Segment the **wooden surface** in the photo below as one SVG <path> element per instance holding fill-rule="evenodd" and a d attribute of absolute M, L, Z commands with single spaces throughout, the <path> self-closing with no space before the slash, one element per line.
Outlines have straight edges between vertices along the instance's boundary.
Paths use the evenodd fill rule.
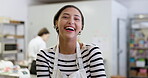
<path fill-rule="evenodd" d="M 121 76 L 111 76 L 111 78 L 125 78 L 127 77 Z"/>

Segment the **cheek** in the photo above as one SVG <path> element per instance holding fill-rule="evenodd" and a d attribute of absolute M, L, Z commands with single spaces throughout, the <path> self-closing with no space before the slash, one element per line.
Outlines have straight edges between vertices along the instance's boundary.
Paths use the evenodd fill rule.
<path fill-rule="evenodd" d="M 59 20 L 58 25 L 58 27 L 61 27 L 67 22 L 63 20 Z"/>
<path fill-rule="evenodd" d="M 48 40 L 49 36 L 46 36 L 46 40 Z"/>
<path fill-rule="evenodd" d="M 82 24 L 79 24 L 78 27 L 79 31 L 83 30 L 82 29 Z"/>
<path fill-rule="evenodd" d="M 77 25 L 80 30 L 82 29 L 82 22 L 77 22 Z"/>

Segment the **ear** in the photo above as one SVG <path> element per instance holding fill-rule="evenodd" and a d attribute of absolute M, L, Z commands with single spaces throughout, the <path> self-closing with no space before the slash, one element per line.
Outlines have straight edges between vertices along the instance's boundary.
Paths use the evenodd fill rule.
<path fill-rule="evenodd" d="M 78 35 L 81 35 L 81 31 L 79 31 Z"/>
<path fill-rule="evenodd" d="M 58 26 L 58 21 L 56 19 L 55 23 L 56 29 Z"/>
<path fill-rule="evenodd" d="M 58 27 L 57 28 L 58 24 L 57 26 L 57 19 L 55 22 L 54 28 L 57 29 Z"/>

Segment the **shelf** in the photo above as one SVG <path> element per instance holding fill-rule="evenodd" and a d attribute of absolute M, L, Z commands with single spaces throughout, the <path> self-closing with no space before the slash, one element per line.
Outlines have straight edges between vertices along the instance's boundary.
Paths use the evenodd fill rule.
<path fill-rule="evenodd" d="M 147 72 L 148 70 L 148 64 L 147 66 L 148 62 L 148 38 L 147 34 L 148 35 L 147 31 L 148 31 L 148 17 L 146 20 L 147 20 L 146 22 L 144 18 L 144 20 L 139 19 L 141 20 L 137 21 L 137 19 L 132 18 L 134 19 L 130 20 L 130 25 L 128 38 L 126 39 L 128 39 L 128 43 L 127 43 L 128 45 L 127 60 L 128 58 L 127 62 L 128 66 L 127 64 L 127 70 L 130 70 L 127 73 L 127 78 L 148 78 L 148 74 L 147 76 L 148 72 Z"/>
<path fill-rule="evenodd" d="M 143 48 L 139 47 L 134 47 L 129 49 L 133 49 L 142 50 L 148 50 L 148 47 Z"/>
<path fill-rule="evenodd" d="M 143 27 L 139 28 L 141 27 L 134 28 L 134 27 L 131 29 L 137 30 L 148 29 L 148 27 Z"/>
<path fill-rule="evenodd" d="M 20 23 L 0 23 L 1 24 L 6 25 L 10 25 L 17 26 L 24 25 L 24 22 Z"/>
<path fill-rule="evenodd" d="M 131 66 L 129 67 L 132 68 L 144 68 L 148 69 L 148 66 L 143 67 Z"/>
<path fill-rule="evenodd" d="M 17 54 L 19 52 L 9 51 L 7 52 L 2 53 L 6 55 L 7 54 Z"/>
<path fill-rule="evenodd" d="M 11 39 L 15 39 L 24 38 L 24 35 L 12 35 L 8 34 L 10 35 L 0 35 L 0 38 Z"/>
<path fill-rule="evenodd" d="M 25 37 L 25 23 L 23 21 L 19 21 L 11 20 L 7 23 L 0 23 L 1 30 L 0 35 L 0 49 L 1 47 L 0 51 L 0 55 L 1 55 L 0 59 L 4 59 L 6 58 L 13 57 L 12 59 L 18 60 L 16 59 L 18 59 L 17 57 L 17 53 L 21 52 L 18 50 L 22 50 L 23 52 L 23 56 L 24 54 L 23 58 L 26 56 L 25 51 L 26 53 L 25 48 L 26 48 L 25 45 L 25 40 L 26 42 Z M 18 44 L 16 45 L 9 45 L 11 44 Z M 13 54 L 13 56 L 10 55 Z"/>
<path fill-rule="evenodd" d="M 143 77 L 137 76 L 133 77 L 135 76 L 131 77 L 128 78 L 132 78 L 148 78 L 148 77 Z"/>
<path fill-rule="evenodd" d="M 18 50 L 12 50 L 8 51 L 3 51 L 3 54 L 17 54 L 18 52 Z M 0 53 L 1 55 L 1 51 Z"/>

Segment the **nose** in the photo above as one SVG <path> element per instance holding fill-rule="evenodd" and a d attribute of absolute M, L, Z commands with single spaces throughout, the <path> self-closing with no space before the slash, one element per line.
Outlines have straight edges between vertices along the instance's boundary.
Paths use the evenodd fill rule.
<path fill-rule="evenodd" d="M 70 18 L 68 22 L 70 25 L 74 24 L 74 19 L 72 18 Z"/>

